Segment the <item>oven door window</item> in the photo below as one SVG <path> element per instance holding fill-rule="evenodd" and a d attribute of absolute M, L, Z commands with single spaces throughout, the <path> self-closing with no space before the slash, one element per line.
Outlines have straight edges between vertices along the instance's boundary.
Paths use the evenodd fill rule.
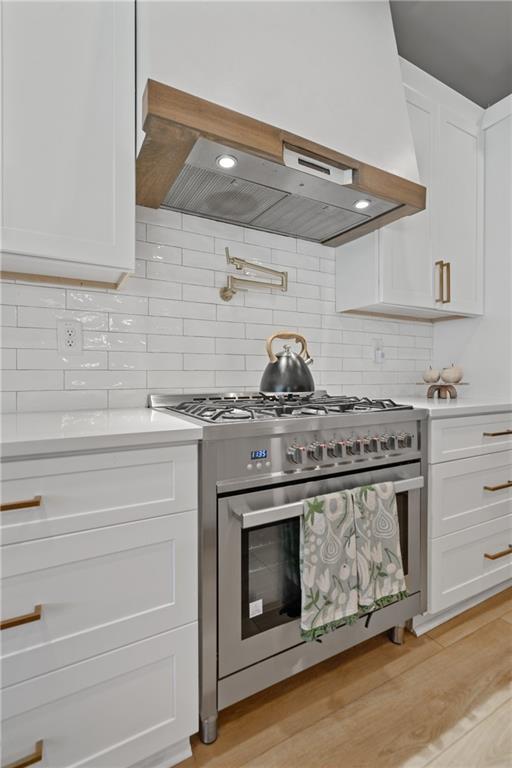
<path fill-rule="evenodd" d="M 242 585 L 241 628 L 242 640 L 295 620 L 300 617 L 301 607 L 300 562 L 300 522 L 298 518 L 287 520 L 242 531 L 241 565 Z"/>

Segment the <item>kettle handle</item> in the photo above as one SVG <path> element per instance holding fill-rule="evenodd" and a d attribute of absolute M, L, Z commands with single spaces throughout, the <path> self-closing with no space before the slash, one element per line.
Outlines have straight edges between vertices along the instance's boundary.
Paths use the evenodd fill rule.
<path fill-rule="evenodd" d="M 274 334 L 267 338 L 266 343 L 266 350 L 271 363 L 277 362 L 277 358 L 272 349 L 272 344 L 275 339 L 291 339 L 301 344 L 301 350 L 299 354 L 304 360 L 310 359 L 310 357 L 307 346 L 307 342 L 304 336 L 296 332 L 282 331 Z"/>

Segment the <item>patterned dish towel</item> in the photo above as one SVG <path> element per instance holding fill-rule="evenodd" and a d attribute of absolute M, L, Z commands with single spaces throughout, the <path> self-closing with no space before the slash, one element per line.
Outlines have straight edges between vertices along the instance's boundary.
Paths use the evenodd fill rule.
<path fill-rule="evenodd" d="M 382 483 L 329 494 L 305 501 L 301 527 L 301 564 L 302 598 L 301 633 L 304 640 L 314 640 L 343 625 L 353 623 L 361 616 L 407 596 L 400 546 L 397 507 L 393 483 Z"/>

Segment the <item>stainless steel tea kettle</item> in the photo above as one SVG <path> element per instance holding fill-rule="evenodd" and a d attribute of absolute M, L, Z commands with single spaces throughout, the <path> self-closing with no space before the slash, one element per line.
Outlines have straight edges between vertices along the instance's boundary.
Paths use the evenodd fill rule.
<path fill-rule="evenodd" d="M 281 331 L 270 336 L 266 341 L 266 350 L 270 361 L 267 365 L 263 374 L 260 385 L 260 391 L 264 394 L 287 393 L 313 393 L 315 389 L 313 377 L 308 367 L 313 361 L 309 354 L 306 339 L 300 333 Z M 275 339 L 293 340 L 301 345 L 301 349 L 298 354 L 292 351 L 290 345 L 285 345 L 283 350 L 275 354 L 272 348 L 272 344 Z"/>

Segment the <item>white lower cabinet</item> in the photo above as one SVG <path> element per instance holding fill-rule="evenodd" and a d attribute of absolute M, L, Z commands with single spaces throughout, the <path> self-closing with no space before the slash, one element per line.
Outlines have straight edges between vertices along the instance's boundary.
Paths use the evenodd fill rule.
<path fill-rule="evenodd" d="M 197 624 L 193 623 L 174 630 L 4 689 L 2 696 L 3 723 L 2 727 L 3 757 L 4 765 L 20 760 L 32 753 L 37 742 L 42 741 L 42 760 L 37 764 L 42 768 L 67 768 L 78 765 L 90 768 L 125 768 L 179 740 L 197 729 Z"/>
<path fill-rule="evenodd" d="M 29 757 L 42 768 L 70 768 L 77 765 L 99 768 L 125 768 L 164 752 L 168 766 L 190 754 L 189 738 L 198 726 L 198 679 L 197 444 L 127 449 L 5 461 L 2 466 L 2 531 L 1 634 L 3 767 Z"/>
<path fill-rule="evenodd" d="M 490 521 L 432 541 L 430 563 L 430 612 L 438 612 L 475 595 L 512 577 L 512 514 Z"/>
<path fill-rule="evenodd" d="M 512 421 L 512 413 L 505 413 L 434 419 L 430 419 L 429 512 L 429 569 L 428 610 L 431 615 L 450 609 L 512 578 Z"/>

